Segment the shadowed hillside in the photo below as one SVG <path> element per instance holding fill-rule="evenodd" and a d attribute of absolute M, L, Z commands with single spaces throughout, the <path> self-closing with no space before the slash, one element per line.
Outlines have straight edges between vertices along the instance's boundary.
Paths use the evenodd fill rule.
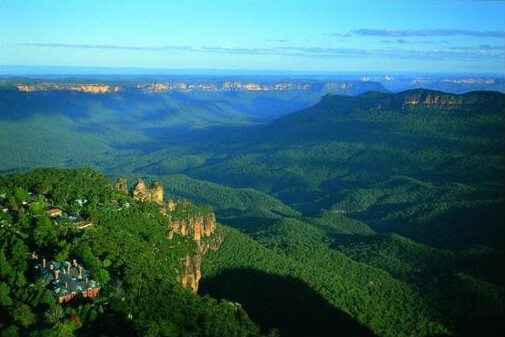
<path fill-rule="evenodd" d="M 298 279 L 268 274 L 257 270 L 247 269 L 232 269 L 221 273 L 217 276 L 205 281 L 201 292 L 219 298 L 225 298 L 240 303 L 249 314 L 252 320 L 259 323 L 263 328 L 272 328 L 277 327 L 282 336 L 375 336 L 371 332 L 356 321 L 327 303 L 323 298 Z"/>

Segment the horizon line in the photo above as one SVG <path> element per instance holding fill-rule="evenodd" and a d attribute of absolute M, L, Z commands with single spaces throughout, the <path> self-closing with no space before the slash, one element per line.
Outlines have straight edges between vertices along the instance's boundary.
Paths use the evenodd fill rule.
<path fill-rule="evenodd" d="M 85 75 L 89 76 L 98 75 L 120 75 L 128 76 L 137 75 L 139 76 L 156 75 L 241 75 L 245 76 L 249 75 L 253 76 L 262 75 L 302 75 L 306 76 L 337 75 L 353 75 L 357 76 L 362 75 L 415 75 L 420 76 L 437 75 L 466 76 L 464 75 L 481 76 L 490 76 L 504 78 L 505 74 L 500 72 L 466 71 L 456 71 L 452 72 L 442 71 L 438 72 L 418 71 L 395 71 L 373 70 L 311 70 L 275 69 L 246 69 L 220 68 L 216 69 L 208 68 L 175 68 L 153 67 L 133 67 L 123 66 L 119 67 L 111 66 L 51 65 L 26 65 L 4 64 L 0 66 L 0 75 L 12 77 L 13 76 L 66 76 Z"/>

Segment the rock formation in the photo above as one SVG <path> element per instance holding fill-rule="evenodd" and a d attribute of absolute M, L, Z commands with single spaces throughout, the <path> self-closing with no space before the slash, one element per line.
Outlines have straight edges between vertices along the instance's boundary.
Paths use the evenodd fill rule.
<path fill-rule="evenodd" d="M 149 189 L 142 179 L 138 179 L 138 180 L 133 189 L 132 194 L 134 199 L 141 201 L 148 201 L 155 202 L 159 204 L 163 204 L 163 197 L 164 191 L 162 185 L 158 182 L 154 182 Z"/>
<path fill-rule="evenodd" d="M 178 276 L 178 280 L 183 287 L 188 287 L 195 292 L 197 292 L 199 286 L 199 282 L 201 278 L 201 268 L 200 270 L 202 254 L 197 253 L 192 256 L 187 254 L 184 258 L 179 259 L 182 267 L 182 273 Z"/>
<path fill-rule="evenodd" d="M 158 181 L 154 181 L 150 189 L 151 201 L 161 204 L 163 203 L 163 199 L 164 191 L 162 186 Z"/>
<path fill-rule="evenodd" d="M 457 108 L 461 106 L 470 103 L 465 100 L 463 96 L 458 96 L 450 94 L 432 92 L 414 91 L 404 96 L 403 101 L 403 107 L 409 107 L 418 106 L 429 107 L 434 106 L 446 108 L 454 107 Z"/>
<path fill-rule="evenodd" d="M 119 177 L 116 182 L 114 186 L 114 189 L 121 192 L 125 194 L 128 194 L 127 180 L 125 178 L 121 177 Z"/>
<path fill-rule="evenodd" d="M 223 241 L 223 237 L 215 233 L 216 227 L 216 220 L 215 215 L 210 208 L 199 207 L 190 203 L 186 200 L 182 200 L 176 201 L 172 200 L 168 200 L 167 204 L 161 211 L 167 218 L 169 230 L 168 239 L 173 238 L 174 233 L 191 238 L 196 244 L 196 248 L 193 254 L 187 255 L 181 259 L 182 272 L 178 277 L 179 282 L 185 287 L 188 287 L 195 292 L 198 290 L 199 282 L 201 278 L 201 273 L 200 268 L 202 256 L 209 250 L 217 250 Z"/>
<path fill-rule="evenodd" d="M 191 237 L 194 241 L 200 242 L 203 237 L 211 236 L 214 231 L 216 227 L 216 221 L 214 213 L 208 213 L 204 214 L 197 214 L 189 216 L 187 218 L 171 220 L 171 228 L 174 232 L 179 234 L 185 236 Z"/>
<path fill-rule="evenodd" d="M 159 213 L 167 218 L 167 239 L 172 239 L 174 234 L 187 237 L 195 241 L 196 245 L 195 251 L 191 254 L 189 254 L 180 259 L 181 267 L 181 271 L 178 275 L 178 280 L 184 287 L 188 287 L 197 293 L 201 276 L 200 268 L 202 256 L 209 250 L 217 250 L 223 241 L 223 237 L 215 233 L 216 227 L 216 218 L 214 213 L 210 207 L 206 206 L 198 206 L 191 203 L 187 200 L 176 200 L 169 199 L 166 204 L 160 207 Z M 132 195 L 135 200 L 155 202 L 162 205 L 164 191 L 162 185 L 158 182 L 153 182 L 150 189 L 142 179 L 138 179 L 132 190 Z M 119 177 L 113 188 L 126 194 L 128 193 L 127 183 L 126 179 Z"/>
<path fill-rule="evenodd" d="M 139 178 L 133 188 L 132 194 L 133 198 L 137 200 L 144 201 L 151 196 L 148 189 L 145 183 L 142 179 Z"/>
<path fill-rule="evenodd" d="M 166 207 L 167 210 L 171 212 L 175 211 L 176 207 L 176 206 L 175 202 L 171 199 L 170 198 L 167 202 Z"/>

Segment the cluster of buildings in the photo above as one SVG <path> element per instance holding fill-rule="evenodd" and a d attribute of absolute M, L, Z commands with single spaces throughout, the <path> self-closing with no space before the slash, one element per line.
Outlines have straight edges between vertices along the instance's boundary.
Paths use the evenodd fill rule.
<path fill-rule="evenodd" d="M 73 258 L 72 262 L 66 261 L 61 261 L 49 260 L 44 257 L 39 259 L 38 254 L 34 252 L 28 254 L 34 279 L 39 280 L 50 290 L 60 304 L 71 301 L 75 298 L 91 298 L 96 297 L 100 294 L 101 285 L 91 278 L 91 273 L 80 263 Z M 39 197 L 28 192 L 29 198 L 21 202 L 17 205 L 10 207 L 3 201 L 0 214 L 4 213 L 17 217 L 20 208 L 37 207 L 38 211 L 34 212 L 35 217 L 39 216 L 42 212 L 52 219 L 58 221 L 63 221 L 67 222 L 72 226 L 79 229 L 85 229 L 93 225 L 91 222 L 76 215 L 67 215 L 64 209 L 54 206 L 47 206 L 45 202 L 40 201 Z M 75 202 L 81 206 L 88 201 L 77 199 Z M 1 193 L 0 199 L 7 199 L 6 193 Z M 17 230 L 18 235 L 27 235 Z M 2 228 L 4 225 L 5 219 L 2 219 Z"/>
<path fill-rule="evenodd" d="M 79 263 L 75 259 L 71 262 L 67 261 L 58 261 L 48 260 L 45 258 L 39 259 L 36 253 L 31 254 L 32 267 L 36 278 L 41 280 L 51 291 L 58 300 L 58 304 L 68 302 L 78 296 L 87 297 L 89 298 L 98 296 L 101 288 L 99 283 L 91 279 L 91 273 L 87 270 Z"/>
<path fill-rule="evenodd" d="M 51 218 L 67 220 L 73 221 L 72 225 L 77 228 L 80 229 L 85 229 L 91 226 L 92 226 L 92 222 L 83 219 L 79 219 L 75 216 L 67 215 L 64 214 L 62 209 L 58 208 L 48 208 L 50 209 L 46 210 L 46 214 Z"/>

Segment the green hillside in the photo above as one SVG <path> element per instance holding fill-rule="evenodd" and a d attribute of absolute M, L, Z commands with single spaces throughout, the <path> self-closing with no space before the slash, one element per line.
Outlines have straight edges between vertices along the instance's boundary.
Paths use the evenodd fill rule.
<path fill-rule="evenodd" d="M 469 336 L 487 334 L 503 336 L 503 325 L 505 208 L 503 191 L 505 94 L 489 92 L 475 92 L 459 95 L 423 90 L 394 93 L 369 92 L 358 96 L 328 95 L 312 107 L 280 118 L 268 124 L 236 123 L 231 114 L 216 114 L 192 101 L 175 97 L 174 110 L 197 109 L 185 115 L 154 114 L 171 105 L 158 96 L 144 100 L 126 94 L 95 100 L 95 108 L 67 93 L 74 115 L 59 114 L 46 107 L 53 105 L 32 95 L 33 101 L 19 102 L 23 116 L 0 115 L 2 170 L 20 170 L 49 163 L 61 167 L 94 166 L 113 177 L 123 176 L 132 182 L 139 177 L 163 182 L 166 198 L 185 198 L 214 206 L 224 239 L 221 249 L 208 252 L 203 259 L 200 293 L 235 302 L 234 307 L 243 307 L 258 327 L 242 316 L 228 319 L 239 334 L 334 335 L 343 331 L 348 335 L 413 336 L 442 335 Z M 188 329 L 181 321 L 166 323 L 164 316 L 176 313 L 167 309 L 154 318 L 143 313 L 140 322 L 161 322 L 156 327 L 126 323 L 124 328 L 139 333 L 176 331 L 182 334 L 206 334 L 199 328 L 212 320 L 205 314 Z M 109 214 L 98 214 L 108 222 L 125 221 L 125 228 L 118 228 L 143 243 L 162 238 L 155 230 L 138 231 L 135 222 L 154 225 L 155 218 L 145 222 L 141 215 L 126 219 Z M 192 296 L 197 313 L 212 311 L 222 302 Z M 98 238 L 96 249 L 115 249 Z M 23 332 L 30 330 L 10 316 L 9 320 Z M 115 113 L 125 108 L 124 124 Z M 135 249 L 149 251 L 147 246 L 132 244 Z M 173 128 L 184 119 L 185 127 Z M 118 240 L 110 230 L 104 234 Z M 162 305 L 151 301 L 145 307 Z M 32 305 L 18 296 L 13 299 Z M 201 122 L 208 127 L 193 128 Z M 59 131 L 64 142 L 58 145 Z"/>
<path fill-rule="evenodd" d="M 212 205 L 215 209 L 222 210 L 236 209 L 238 211 L 243 211 L 251 209 L 262 209 L 270 211 L 273 215 L 278 214 L 286 216 L 295 216 L 300 214 L 295 211 L 274 198 L 268 195 L 252 189 L 240 188 L 232 188 L 214 183 L 195 179 L 179 174 L 180 175 L 162 176 L 158 178 L 167 186 L 166 192 L 171 196 L 184 197 L 198 202 Z"/>
<path fill-rule="evenodd" d="M 255 240 L 231 228 L 223 227 L 225 238 L 223 246 L 204 260 L 202 292 L 240 302 L 254 320 L 264 327 L 279 327 L 281 335 L 333 335 L 344 326 L 348 335 L 414 336 L 440 334 L 472 335 L 484 329 L 494 329 L 496 337 L 503 333 L 503 275 L 497 266 L 504 264 L 503 252 L 480 247 L 473 247 L 461 251 L 441 250 L 417 243 L 397 235 L 334 235 L 334 228 L 315 226 L 310 223 L 321 223 L 320 219 L 285 219 L 260 227 L 252 236 Z M 354 221 L 342 217 L 341 223 Z M 302 311 L 309 306 L 311 314 Z M 337 321 L 329 323 L 330 317 Z"/>
<path fill-rule="evenodd" d="M 352 261 L 343 254 L 320 245 L 297 241 L 294 237 L 281 239 L 285 245 L 278 246 L 279 236 L 271 236 L 271 244 L 264 242 L 270 249 L 254 241 L 235 230 L 225 228 L 225 242 L 220 250 L 210 254 L 203 266 L 204 279 L 202 291 L 241 302 L 252 318 L 261 324 L 273 324 L 279 320 L 278 326 L 282 335 L 295 335 L 306 336 L 311 334 L 332 335 L 341 329 L 352 335 L 369 335 L 373 332 L 383 336 L 418 335 L 443 333 L 447 331 L 441 323 L 439 316 L 432 312 L 417 290 L 400 281 L 396 280 L 383 271 Z M 302 299 L 307 307 L 316 309 L 316 315 L 308 315 L 302 319 L 296 315 L 304 308 L 299 309 Z M 265 289 L 254 290 L 256 285 L 240 281 L 241 275 L 260 282 L 265 282 Z M 332 322 L 324 308 L 329 305 L 337 309 L 331 316 L 338 321 Z M 323 298 L 313 295 L 299 299 L 299 292 L 319 294 Z M 268 277 L 279 283 L 278 287 L 269 287 Z M 292 281 L 290 277 L 302 280 L 302 284 Z M 323 316 L 317 316 L 319 311 L 323 312 Z M 346 315 L 354 318 L 349 320 Z M 246 291 L 252 287 L 252 292 Z M 371 330 L 367 332 L 364 326 Z"/>
<path fill-rule="evenodd" d="M 168 92 L 150 93 L 128 90 L 116 93 L 96 94 L 65 91 L 22 92 L 5 85 L 0 92 L 0 141 L 2 145 L 0 170 L 4 171 L 15 170 L 26 170 L 35 166 L 52 166 L 67 167 L 90 166 L 103 168 L 109 168 L 117 162 L 116 156 L 134 155 L 160 148 L 159 142 L 180 142 L 178 137 L 189 130 L 205 134 L 196 138 L 205 137 L 206 128 L 225 128 L 263 123 L 281 115 L 310 105 L 317 101 L 318 94 L 296 95 L 292 92 L 270 92 L 266 93 L 246 92 L 215 92 L 211 94 L 202 92 Z M 134 169 L 144 162 L 136 162 Z"/>
<path fill-rule="evenodd" d="M 86 336 L 100 334 L 109 335 L 218 336 L 257 335 L 259 329 L 241 308 L 230 303 L 196 295 L 179 284 L 176 277 L 181 268 L 180 258 L 195 251 L 194 242 L 186 237 L 175 235 L 171 240 L 167 239 L 167 220 L 159 213 L 159 206 L 149 202 L 139 202 L 112 190 L 109 178 L 89 169 L 60 170 L 52 169 L 39 169 L 23 174 L 0 175 L 0 201 L 2 208 L 0 234 L 0 329 L 2 336 L 74 336 Z M 91 272 L 87 275 L 100 285 L 100 296 L 91 298 L 79 296 L 67 303 L 59 304 L 55 293 L 38 278 L 33 263 L 42 259 L 61 261 L 76 259 Z M 75 217 L 91 222 L 89 229 L 81 229 L 75 225 Z M 56 207 L 65 212 L 57 218 L 51 217 L 47 209 Z M 110 201 L 120 196 L 121 203 Z"/>
<path fill-rule="evenodd" d="M 318 104 L 306 110 L 283 117 L 263 128 L 243 133 L 243 143 L 235 138 L 236 150 L 228 150 L 197 168 L 187 170 L 188 175 L 236 187 L 251 187 L 271 195 L 305 214 L 318 214 L 322 209 L 343 212 L 365 222 L 377 232 L 395 231 L 414 239 L 439 246 L 478 243 L 495 247 L 501 246 L 504 234 L 503 223 L 503 200 L 504 94 L 480 92 L 456 95 L 424 90 L 417 90 L 397 94 L 369 93 L 358 96 L 327 96 Z M 409 105 L 411 100 L 425 102 L 428 98 L 441 103 Z"/>
<path fill-rule="evenodd" d="M 280 201 L 264 193 L 248 188 L 233 188 L 206 181 L 198 180 L 182 175 L 173 175 L 155 177 L 162 182 L 166 188 L 167 197 L 180 198 L 185 198 L 200 203 L 212 205 L 215 210 L 218 221 L 225 223 L 249 232 L 254 231 L 260 225 L 282 217 L 297 217 L 301 214 L 290 207 L 285 205 Z"/>
<path fill-rule="evenodd" d="M 474 95 L 481 95 L 481 100 L 489 99 L 485 105 L 464 105 L 448 108 L 444 106 L 418 107 L 402 107 L 397 101 L 405 98 L 408 93 L 391 94 L 373 93 L 353 97 L 345 96 L 327 96 L 318 104 L 306 110 L 280 118 L 261 130 L 248 133 L 243 143 L 251 145 L 232 157 L 223 159 L 213 165 L 207 165 L 194 173 L 227 181 L 234 185 L 245 184 L 258 186 L 260 190 L 289 197 L 297 189 L 311 191 L 315 189 L 324 192 L 338 184 L 342 185 L 387 178 L 397 174 L 415 178 L 474 183 L 484 178 L 497 183 L 501 178 L 500 170 L 503 160 L 501 153 L 503 145 L 504 95 L 496 93 L 479 93 L 463 95 L 461 99 L 472 101 Z M 475 175 L 475 169 L 484 171 L 486 175 Z M 425 91 L 435 96 L 443 93 Z M 247 176 L 240 181 L 238 174 Z M 450 95 L 454 99 L 460 96 Z"/>

